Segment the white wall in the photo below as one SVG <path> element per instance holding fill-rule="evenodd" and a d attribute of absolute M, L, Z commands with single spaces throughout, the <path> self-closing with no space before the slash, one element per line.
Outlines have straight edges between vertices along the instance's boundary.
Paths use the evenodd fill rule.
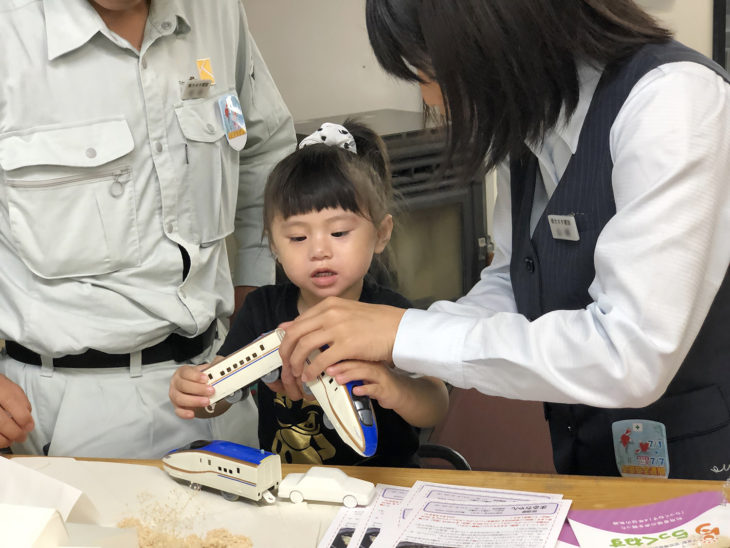
<path fill-rule="evenodd" d="M 243 0 L 248 14 L 250 27 L 285 100 L 296 120 L 386 108 L 391 108 L 420 111 L 420 96 L 416 86 L 399 82 L 388 76 L 379 68 L 369 46 L 364 19 L 364 0 Z M 712 0 L 636 0 L 640 5 L 675 32 L 677 39 L 709 56 L 712 52 Z M 491 215 L 494 199 L 494 178 L 489 176 L 487 186 L 488 230 L 491 234 Z"/>
<path fill-rule="evenodd" d="M 658 19 L 663 24 L 674 31 L 678 40 L 708 56 L 712 57 L 712 22 L 713 0 L 637 0 L 637 3 Z"/>
<path fill-rule="evenodd" d="M 385 108 L 393 108 L 416 111 L 420 110 L 420 97 L 416 87 L 395 80 L 384 73 L 378 66 L 369 46 L 364 19 L 364 0 L 244 0 L 251 30 L 288 105 L 296 120 Z M 677 33 L 679 40 L 709 56 L 712 50 L 712 0 L 636 0 L 640 5 Z"/>
<path fill-rule="evenodd" d="M 369 45 L 364 17 L 364 0 L 243 0 L 251 31 L 295 120 L 299 121 L 317 117 L 388 108 L 417 111 L 421 108 L 420 94 L 416 86 L 405 84 L 390 77 L 379 67 Z"/>

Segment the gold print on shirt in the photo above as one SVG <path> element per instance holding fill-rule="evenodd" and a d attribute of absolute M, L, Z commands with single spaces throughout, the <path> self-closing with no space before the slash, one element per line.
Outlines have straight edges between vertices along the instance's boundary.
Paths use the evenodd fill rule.
<path fill-rule="evenodd" d="M 301 414 L 305 416 L 302 421 L 295 424 L 287 424 L 277 419 L 279 427 L 275 434 L 271 451 L 280 455 L 283 462 L 290 463 L 322 464 L 325 460 L 334 456 L 336 450 L 321 432 L 323 410 L 316 401 L 308 401 L 302 400 Z M 284 395 L 277 393 L 274 399 L 274 405 L 292 409 L 293 401 Z"/>

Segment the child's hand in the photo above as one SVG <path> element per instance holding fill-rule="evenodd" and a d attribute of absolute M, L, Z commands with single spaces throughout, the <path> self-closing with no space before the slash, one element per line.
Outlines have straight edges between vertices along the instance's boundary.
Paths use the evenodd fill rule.
<path fill-rule="evenodd" d="M 317 400 L 311 393 L 304 390 L 303 384 L 295 384 L 291 386 L 297 386 L 299 389 L 297 393 L 292 398 L 292 395 L 288 394 L 284 385 L 280 377 L 279 379 L 270 383 L 265 383 L 266 386 L 271 390 L 276 393 L 287 395 L 291 399 L 295 401 L 300 399 L 307 400 Z"/>
<path fill-rule="evenodd" d="M 443 381 L 434 377 L 412 377 L 405 372 L 384 363 L 349 360 L 338 363 L 327 368 L 326 372 L 342 385 L 350 381 L 361 380 L 364 385 L 353 387 L 353 394 L 360 396 L 367 396 L 377 400 L 381 407 L 391 409 L 397 413 L 408 423 L 417 427 L 431 427 L 442 421 L 448 412 L 449 400 L 447 388 Z"/>
<path fill-rule="evenodd" d="M 207 384 L 208 378 L 206 374 L 202 373 L 202 370 L 207 368 L 211 364 L 204 364 L 196 366 L 183 365 L 177 369 L 171 379 L 170 384 L 169 397 L 174 406 L 176 415 L 184 419 L 191 419 L 195 417 L 195 409 L 205 407 L 211 403 L 209 398 L 216 390 Z M 215 359 L 213 363 L 220 360 Z"/>
<path fill-rule="evenodd" d="M 382 363 L 352 360 L 348 360 L 329 367 L 326 371 L 331 376 L 341 385 L 345 385 L 347 382 L 360 380 L 364 385 L 353 387 L 353 394 L 360 396 L 368 396 L 378 401 L 381 407 L 394 410 L 403 400 L 405 388 L 403 375 L 397 373 L 395 369 Z"/>

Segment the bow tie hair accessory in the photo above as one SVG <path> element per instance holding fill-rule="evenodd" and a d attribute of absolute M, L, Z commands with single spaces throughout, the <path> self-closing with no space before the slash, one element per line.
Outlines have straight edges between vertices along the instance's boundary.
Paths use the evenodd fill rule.
<path fill-rule="evenodd" d="M 317 144 L 324 144 L 330 146 L 336 146 L 357 154 L 357 150 L 354 138 L 350 132 L 342 125 L 333 123 L 325 122 L 314 132 L 302 140 L 299 145 L 300 150 L 305 146 Z"/>

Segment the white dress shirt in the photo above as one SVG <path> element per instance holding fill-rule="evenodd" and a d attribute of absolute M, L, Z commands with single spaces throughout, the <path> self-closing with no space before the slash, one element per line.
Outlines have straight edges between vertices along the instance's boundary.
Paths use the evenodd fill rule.
<path fill-rule="evenodd" d="M 57 356 L 82 352 L 90 347 L 111 353 L 127 353 L 155 344 L 173 332 L 191 337 L 205 330 L 214 318 L 230 315 L 234 303 L 225 237 L 234 232 L 238 246 L 235 285 L 261 285 L 273 282 L 274 265 L 262 236 L 262 207 L 264 182 L 274 164 L 294 149 L 295 135 L 291 118 L 247 28 L 240 0 L 153 0 L 140 52 L 108 28 L 87 0 L 5 0 L 0 5 L 0 264 L 0 337 L 18 342 L 41 354 Z M 240 154 L 228 144 L 217 100 L 231 94 L 238 96 L 247 126 L 247 142 Z M 209 59 L 215 81 L 206 97 L 182 100 L 181 83 L 198 76 L 198 59 Z M 181 247 L 190 255 L 190 271 L 184 281 Z"/>
<path fill-rule="evenodd" d="M 662 65 L 646 74 L 634 87 L 611 128 L 612 182 L 617 214 L 606 224 L 595 246 L 595 277 L 588 290 L 593 300 L 585 309 L 552 311 L 531 322 L 517 312 L 510 281 L 511 225 L 509 170 L 501 167 L 494 216 L 495 258 L 474 288 L 457 302 L 437 301 L 427 311 L 408 309 L 400 323 L 393 352 L 394 364 L 405 370 L 439 377 L 454 385 L 508 398 L 566 403 L 582 403 L 600 407 L 642 407 L 656 400 L 665 391 L 696 337 L 730 264 L 730 86 L 714 72 L 699 64 L 681 62 Z M 577 146 L 578 138 L 601 71 L 583 65 L 580 71 L 581 93 L 578 108 L 567 124 L 564 120 L 549 132 L 537 155 L 544 186 L 537 193 L 533 218 L 542 212 Z"/>

